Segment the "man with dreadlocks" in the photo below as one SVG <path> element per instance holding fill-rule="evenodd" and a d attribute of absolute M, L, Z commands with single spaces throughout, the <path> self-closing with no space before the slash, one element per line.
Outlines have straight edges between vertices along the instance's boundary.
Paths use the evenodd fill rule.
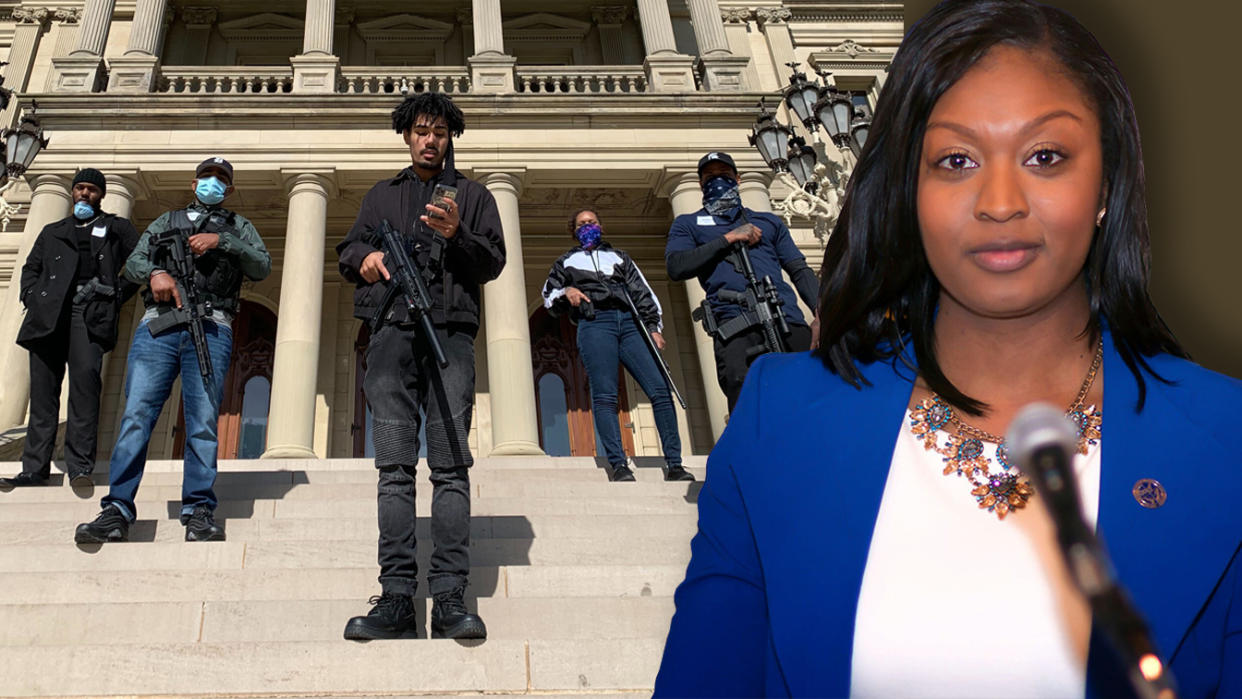
<path fill-rule="evenodd" d="M 353 227 L 337 248 L 342 276 L 356 284 L 354 316 L 369 322 L 380 309 L 380 323 L 373 330 L 365 356 L 364 392 L 373 417 L 373 440 L 378 480 L 379 563 L 381 592 L 369 614 L 348 620 L 344 638 L 358 640 L 418 637 L 412 597 L 417 589 L 415 479 L 421 417 L 426 419 L 427 460 L 433 486 L 430 528 L 433 546 L 427 585 L 434 602 L 430 619 L 433 638 L 486 638 L 484 622 L 463 605 L 469 570 L 470 497 L 468 469 L 473 463 L 467 442 L 474 400 L 475 365 L 474 342 L 478 330 L 480 285 L 497 277 L 506 263 L 499 209 L 490 191 L 454 169 L 453 138 L 464 133 L 464 115 L 448 97 L 437 93 L 420 93 L 408 97 L 392 112 L 392 126 L 409 147 L 412 165 L 374 186 L 365 197 Z M 384 253 L 366 241 L 384 219 L 407 237 L 411 259 L 421 272 L 433 304 L 431 317 L 449 366 L 440 369 L 416 319 L 408 317 L 405 303 L 393 303 L 385 310 L 380 308 L 392 280 Z M 437 184 L 456 188 L 456 198 L 431 200 Z"/>

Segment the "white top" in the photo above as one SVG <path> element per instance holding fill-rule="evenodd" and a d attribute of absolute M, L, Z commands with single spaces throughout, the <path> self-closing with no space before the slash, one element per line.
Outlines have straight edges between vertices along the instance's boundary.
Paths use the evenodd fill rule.
<path fill-rule="evenodd" d="M 851 697 L 1084 697 L 1086 668 L 1075 654 L 1049 579 L 1030 540 L 1015 524 L 1013 513 L 1002 522 L 995 514 L 979 509 L 966 476 L 943 475 L 944 458 L 912 434 L 908 410 L 897 442 L 874 531 L 858 603 L 851 669 Z M 1100 445 L 1074 460 L 1086 521 L 1094 528 L 1098 513 L 1100 473 Z M 991 468 L 997 469 L 994 444 L 984 444 Z M 946 433 L 940 432 L 938 443 L 943 445 Z M 1042 506 L 1034 499 L 1027 507 Z"/>

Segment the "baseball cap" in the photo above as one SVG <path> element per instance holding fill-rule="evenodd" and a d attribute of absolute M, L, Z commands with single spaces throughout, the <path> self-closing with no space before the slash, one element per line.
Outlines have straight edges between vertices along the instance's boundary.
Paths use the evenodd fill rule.
<path fill-rule="evenodd" d="M 196 169 L 195 176 L 198 177 L 208 168 L 217 168 L 223 171 L 227 176 L 229 183 L 233 182 L 233 166 L 226 160 L 218 156 L 209 158 L 200 163 Z"/>
<path fill-rule="evenodd" d="M 713 162 L 722 162 L 729 166 L 737 174 L 737 169 L 733 159 L 728 153 L 717 151 L 712 151 L 703 156 L 698 163 L 698 174 L 701 176 L 706 166 Z"/>

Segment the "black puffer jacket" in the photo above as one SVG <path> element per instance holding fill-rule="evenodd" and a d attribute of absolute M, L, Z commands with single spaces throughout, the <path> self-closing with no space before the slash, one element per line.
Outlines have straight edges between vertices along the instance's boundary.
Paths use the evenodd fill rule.
<path fill-rule="evenodd" d="M 392 178 L 379 182 L 365 196 L 353 227 L 337 248 L 341 276 L 357 285 L 354 296 L 354 316 L 369 322 L 384 297 L 390 282 L 382 280 L 371 285 L 358 273 L 363 260 L 377 249 L 365 240 L 369 230 L 377 229 L 386 218 L 392 226 L 413 238 L 413 259 L 422 272 L 434 305 L 432 320 L 439 327 L 450 323 L 467 326 L 476 332 L 479 324 L 480 285 L 498 277 L 505 264 L 505 248 L 500 217 L 493 195 L 481 184 L 465 178 L 453 165 L 453 150 L 450 144 L 443 171 L 424 183 L 409 166 Z M 460 226 L 456 235 L 448 240 L 419 221 L 437 183 L 457 187 Z M 385 317 L 385 322 L 396 323 L 407 321 L 405 304 L 393 303 Z"/>
<path fill-rule="evenodd" d="M 580 316 L 565 297 L 565 289 L 572 286 L 585 294 L 591 301 L 596 310 L 607 309 L 630 310 L 627 301 L 618 295 L 619 287 L 625 286 L 641 317 L 643 324 L 651 332 L 662 332 L 662 309 L 653 291 L 637 266 L 627 253 L 603 242 L 588 252 L 578 245 L 561 256 L 553 265 L 542 291 L 545 307 L 554 314 L 574 311 L 572 317 L 576 321 Z"/>

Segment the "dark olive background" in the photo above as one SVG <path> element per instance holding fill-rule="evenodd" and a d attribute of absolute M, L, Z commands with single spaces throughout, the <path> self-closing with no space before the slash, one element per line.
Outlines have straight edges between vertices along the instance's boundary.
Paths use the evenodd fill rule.
<path fill-rule="evenodd" d="M 1237 80 L 1242 64 L 1240 28 L 1242 24 L 1242 10 L 1226 0 L 1048 0 L 1044 3 L 1067 10 L 1092 31 L 1123 72 L 1135 101 L 1143 141 L 1152 242 L 1152 296 L 1166 321 L 1196 361 L 1210 368 L 1242 378 L 1242 179 L 1238 174 L 1242 165 L 1242 111 L 1238 109 Z M 934 0 L 908 0 L 904 5 L 907 29 L 935 5 Z"/>

